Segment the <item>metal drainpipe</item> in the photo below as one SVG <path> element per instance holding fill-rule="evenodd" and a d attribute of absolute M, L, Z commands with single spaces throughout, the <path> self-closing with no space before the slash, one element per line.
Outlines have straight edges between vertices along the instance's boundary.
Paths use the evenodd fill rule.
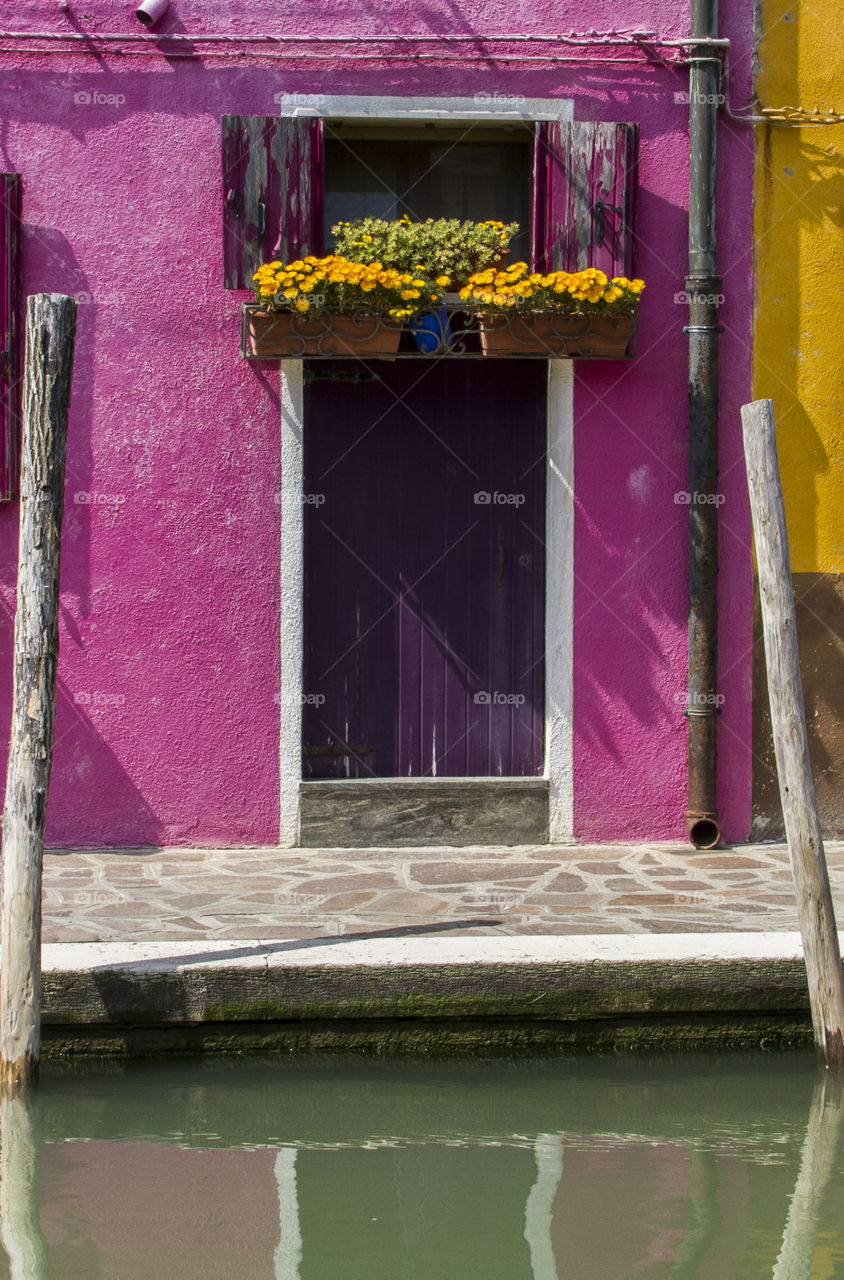
<path fill-rule="evenodd" d="M 688 703 L 688 806 L 686 814 L 689 838 L 698 849 L 715 848 L 722 837 L 717 819 L 716 785 L 717 687 L 718 415 L 718 310 L 722 281 L 716 273 L 715 178 L 717 110 L 720 67 L 711 47 L 700 46 L 691 48 L 689 103 L 690 125 L 689 267 L 685 285 L 689 302 L 689 532 Z M 717 36 L 717 0 L 691 0 L 691 39 Z"/>

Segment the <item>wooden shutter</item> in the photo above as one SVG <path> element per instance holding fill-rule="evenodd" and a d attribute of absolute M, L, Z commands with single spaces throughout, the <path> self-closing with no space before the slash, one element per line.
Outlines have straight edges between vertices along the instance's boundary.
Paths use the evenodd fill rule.
<path fill-rule="evenodd" d="M 252 276 L 260 264 L 275 258 L 287 260 L 323 251 L 323 187 L 324 153 L 322 120 L 314 117 L 269 117 L 224 115 L 222 133 L 224 260 L 224 287 L 230 289 L 252 288 Z"/>
<path fill-rule="evenodd" d="M 581 270 L 587 267 L 598 267 L 610 277 L 633 275 L 633 212 L 639 127 L 635 124 L 596 122 L 543 122 L 538 126 L 535 147 L 533 216 L 533 259 L 537 270 Z"/>
<path fill-rule="evenodd" d="M 19 174 L 1 174 L 0 179 L 0 344 L 0 473 L 0 501 L 8 501 L 16 491 L 18 479 L 19 426 L 21 396 L 20 381 L 21 375 L 20 344 L 18 326 L 20 307 L 20 245 L 21 179 Z"/>

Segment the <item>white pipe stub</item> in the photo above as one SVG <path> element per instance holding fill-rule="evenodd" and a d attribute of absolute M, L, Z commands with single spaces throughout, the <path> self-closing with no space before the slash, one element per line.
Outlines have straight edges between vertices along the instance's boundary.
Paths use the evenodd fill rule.
<path fill-rule="evenodd" d="M 136 10 L 136 18 L 149 29 L 153 26 L 163 17 L 170 7 L 170 0 L 145 0 Z"/>

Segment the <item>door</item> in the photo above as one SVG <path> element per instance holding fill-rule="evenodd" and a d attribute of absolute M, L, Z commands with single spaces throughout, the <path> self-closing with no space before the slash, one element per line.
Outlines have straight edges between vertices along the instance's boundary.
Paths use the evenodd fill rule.
<path fill-rule="evenodd" d="M 451 359 L 431 363 L 305 363 L 305 648 L 303 693 L 304 777 L 386 777 L 535 776 L 543 772 L 546 362 Z"/>

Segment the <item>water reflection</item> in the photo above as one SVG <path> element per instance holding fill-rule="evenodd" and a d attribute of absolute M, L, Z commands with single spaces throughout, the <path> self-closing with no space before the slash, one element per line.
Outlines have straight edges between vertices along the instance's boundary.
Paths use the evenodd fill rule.
<path fill-rule="evenodd" d="M 44 1280 L 47 1275 L 47 1247 L 40 1225 L 40 1178 L 41 1136 L 39 1130 L 37 1101 L 0 1095 L 0 1239 L 9 1261 L 10 1280 Z"/>
<path fill-rule="evenodd" d="M 536 1180 L 528 1196 L 526 1205 L 524 1234 L 529 1246 L 531 1268 L 534 1280 L 556 1280 L 557 1270 L 552 1240 L 553 1214 L 554 1205 L 563 1171 L 563 1135 L 543 1134 L 537 1137 L 534 1148 L 537 1170 Z"/>
<path fill-rule="evenodd" d="M 723 1280 L 728 1276 L 820 1279 L 844 1275 L 841 1085 L 803 1056 L 744 1059 L 734 1057 L 490 1064 L 205 1062 L 59 1074 L 47 1067 L 35 1107 L 15 1099 L 0 1102 L 0 1277 L 148 1280 L 151 1275 L 182 1280 L 382 1280 L 604 1280 L 608 1276 L 682 1280 Z"/>
<path fill-rule="evenodd" d="M 773 1272 L 774 1280 L 801 1280 L 810 1277 L 822 1206 L 836 1172 L 842 1145 L 842 1099 L 844 1087 L 841 1077 L 827 1072 L 815 1086 L 797 1181 L 790 1205 L 781 1248 Z"/>
<path fill-rule="evenodd" d="M 297 1150 L 288 1148 L 279 1151 L 275 1161 L 275 1170 L 279 1207 L 279 1239 L 274 1258 L 276 1280 L 300 1280 L 300 1266 L 302 1259 L 302 1239 L 299 1218 L 299 1205 L 296 1175 Z"/>

